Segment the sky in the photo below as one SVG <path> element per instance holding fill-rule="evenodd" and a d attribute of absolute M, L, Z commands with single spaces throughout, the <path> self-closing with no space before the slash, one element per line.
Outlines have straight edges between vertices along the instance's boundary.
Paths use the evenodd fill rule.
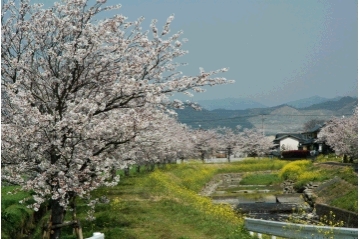
<path fill-rule="evenodd" d="M 243 0 L 108 0 L 106 5 L 122 4 L 122 8 L 112 14 L 122 14 L 132 21 L 143 15 L 146 19 L 143 24 L 143 31 L 149 29 L 151 19 L 158 19 L 158 27 L 162 29 L 162 25 L 171 14 L 176 15 L 171 28 L 172 33 L 183 30 L 183 38 L 190 39 L 182 48 L 190 52 L 176 61 L 189 63 L 180 69 L 185 75 L 196 75 L 201 67 L 208 71 L 228 67 L 229 71 L 218 76 L 237 81 L 233 84 L 208 87 L 205 93 L 196 94 L 192 98 L 176 95 L 183 100 L 189 99 L 193 101 L 202 100 L 229 98 L 248 98 L 268 106 L 274 106 L 291 101 L 310 97 L 315 95 L 328 98 L 340 96 L 358 96 L 358 21 L 357 17 L 358 5 L 357 0 Z M 46 6 L 55 1 L 47 0 Z"/>

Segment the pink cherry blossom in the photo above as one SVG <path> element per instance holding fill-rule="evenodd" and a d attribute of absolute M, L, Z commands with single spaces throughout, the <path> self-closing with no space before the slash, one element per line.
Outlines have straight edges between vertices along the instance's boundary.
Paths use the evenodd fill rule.
<path fill-rule="evenodd" d="M 318 142 L 324 142 L 332 148 L 337 154 L 342 155 L 348 155 L 353 159 L 357 159 L 358 155 L 358 106 L 354 110 L 354 114 L 350 117 L 334 118 L 327 122 L 323 128 L 320 131 L 318 135 Z"/>
<path fill-rule="evenodd" d="M 117 15 L 101 20 L 95 18 L 101 12 L 117 9 L 121 6 L 102 6 L 103 1 L 98 1 L 92 6 L 87 6 L 88 2 L 82 0 L 58 2 L 50 9 L 42 9 L 41 5 L 31 5 L 28 0 L 17 2 L 10 0 L 2 6 L 2 59 L 2 143 L 2 180 L 15 184 L 22 185 L 24 190 L 33 190 L 35 202 L 32 206 L 36 211 L 44 201 L 51 200 L 52 216 L 52 224 L 62 223 L 64 209 L 69 206 L 74 197 L 88 198 L 91 191 L 103 185 L 108 186 L 116 185 L 120 177 L 113 177 L 112 170 L 124 167 L 131 161 L 135 163 L 173 158 L 180 154 L 186 154 L 188 143 L 181 147 L 177 145 L 187 137 L 187 133 L 167 115 L 171 106 L 181 107 L 182 102 L 168 100 L 174 92 L 202 91 L 202 86 L 232 83 L 224 78 L 214 76 L 227 70 L 223 69 L 207 72 L 202 71 L 196 76 L 186 76 L 176 70 L 179 65 L 175 59 L 186 54 L 178 40 L 182 33 L 180 31 L 170 36 L 170 26 L 174 17 L 170 15 L 159 36 L 155 21 L 151 23 L 152 37 L 140 29 L 143 18 L 129 23 L 123 15 Z M 57 238 L 60 232 L 56 229 L 51 238 Z"/>

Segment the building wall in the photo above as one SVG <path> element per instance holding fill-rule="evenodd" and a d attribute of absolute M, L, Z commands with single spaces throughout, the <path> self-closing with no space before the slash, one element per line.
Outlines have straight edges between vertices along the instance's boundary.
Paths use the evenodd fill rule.
<path fill-rule="evenodd" d="M 280 140 L 280 150 L 283 151 L 283 145 L 285 146 L 285 150 L 296 150 L 298 149 L 299 141 L 293 138 L 287 137 L 289 138 L 286 138 L 282 140 Z"/>

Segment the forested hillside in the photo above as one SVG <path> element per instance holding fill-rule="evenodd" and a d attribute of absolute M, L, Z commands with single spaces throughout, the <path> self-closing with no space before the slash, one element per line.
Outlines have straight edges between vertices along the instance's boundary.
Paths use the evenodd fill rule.
<path fill-rule="evenodd" d="M 255 108 L 243 110 L 231 110 L 219 109 L 210 111 L 205 109 L 198 111 L 191 108 L 186 108 L 181 110 L 177 110 L 179 121 L 187 124 L 193 128 L 198 128 L 200 127 L 206 129 L 227 126 L 225 127 L 235 128 L 238 124 L 243 128 L 254 128 L 263 129 L 267 135 L 272 135 L 280 132 L 301 131 L 305 123 L 313 119 L 324 120 L 328 120 L 334 117 L 339 117 L 351 115 L 355 106 L 358 105 L 357 98 L 349 97 L 344 97 L 336 101 L 329 101 L 317 104 L 304 108 L 299 109 L 286 105 L 281 105 L 273 107 L 263 108 Z"/>

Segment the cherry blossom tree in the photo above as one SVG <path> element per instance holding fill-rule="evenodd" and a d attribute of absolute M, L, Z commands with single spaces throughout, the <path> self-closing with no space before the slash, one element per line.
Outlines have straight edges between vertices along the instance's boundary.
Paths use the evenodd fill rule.
<path fill-rule="evenodd" d="M 165 114 L 159 114 L 159 118 L 158 121 L 153 121 L 149 127 L 138 135 L 135 140 L 137 147 L 134 148 L 136 157 L 135 161 L 137 165 L 142 165 L 144 164 L 149 165 L 153 168 L 154 163 L 162 164 L 175 162 L 178 158 L 183 159 L 189 156 L 192 149 L 189 132 L 186 126 L 177 122 L 175 118 Z"/>
<path fill-rule="evenodd" d="M 30 206 L 37 211 L 42 203 L 50 201 L 52 230 L 51 238 L 59 238 L 61 229 L 55 226 L 63 223 L 64 213 L 76 197 L 89 197 L 91 191 L 103 185 L 110 186 L 116 184 L 120 178 L 111 176 L 112 170 L 134 155 L 123 155 L 134 153 L 124 146 L 134 144 L 137 136 L 160 111 L 166 112 L 170 106 L 181 107 L 182 101 L 170 101 L 168 97 L 175 92 L 191 93 L 189 91 L 202 92 L 202 86 L 222 84 L 229 82 L 224 78 L 213 76 L 228 69 L 207 72 L 201 69 L 198 76 L 185 76 L 176 70 L 180 64 L 173 60 L 187 53 L 181 49 L 183 43 L 179 39 L 182 33 L 169 34 L 173 16 L 169 17 L 162 30 L 157 29 L 155 19 L 150 26 L 151 36 L 140 28 L 143 18 L 130 22 L 121 14 L 101 20 L 96 17 L 100 12 L 117 10 L 119 6 L 103 6 L 104 1 L 99 0 L 92 5 L 86 0 L 72 0 L 55 3 L 52 8 L 44 9 L 38 4 L 31 5 L 29 0 L 9 1 L 2 5 L 1 69 L 2 95 L 2 180 L 22 186 L 23 190 L 33 190 L 35 203 Z"/>
<path fill-rule="evenodd" d="M 264 135 L 260 130 L 254 129 L 244 129 L 240 137 L 240 146 L 241 151 L 245 153 L 249 156 L 263 156 L 269 153 L 270 149 L 273 145 L 273 144 L 272 140 Z"/>
<path fill-rule="evenodd" d="M 236 129 L 232 129 L 224 127 L 225 128 L 219 128 L 218 131 L 220 135 L 220 144 L 222 149 L 226 149 L 231 152 L 228 152 L 228 161 L 229 159 L 229 153 L 235 153 L 233 154 L 239 153 L 246 154 L 249 156 L 263 156 L 269 153 L 270 149 L 273 145 L 272 140 L 265 136 L 260 130 L 254 129 L 245 129 L 241 131 L 241 127 L 239 125 Z"/>
<path fill-rule="evenodd" d="M 324 142 L 332 148 L 336 153 L 349 156 L 351 160 L 358 158 L 358 107 L 354 108 L 354 113 L 351 117 L 345 118 L 334 118 L 327 122 L 326 122 L 325 126 L 321 129 L 318 135 L 318 142 Z"/>
<path fill-rule="evenodd" d="M 191 140 L 194 147 L 194 152 L 197 152 L 196 157 L 200 158 L 204 163 L 205 161 L 205 157 L 208 156 L 215 154 L 215 151 L 220 148 L 219 139 L 219 134 L 215 131 L 217 130 L 211 129 L 206 130 L 199 128 L 201 129 L 193 130 L 191 133 Z"/>
<path fill-rule="evenodd" d="M 192 144 L 191 137 L 190 129 L 184 124 L 179 124 L 175 118 L 170 117 L 168 120 L 162 121 L 158 126 L 162 128 L 157 132 L 161 132 L 162 138 L 160 148 L 166 149 L 165 151 L 166 153 L 165 158 L 167 162 L 175 162 L 175 160 L 180 159 L 182 160 L 190 158 L 194 153 L 194 145 Z"/>
<path fill-rule="evenodd" d="M 182 160 L 194 158 L 194 147 L 193 143 L 191 139 L 191 130 L 186 126 L 182 124 L 178 127 L 178 129 L 174 136 L 177 143 L 176 146 L 176 158 L 181 160 L 182 163 L 184 161 Z"/>
<path fill-rule="evenodd" d="M 230 158 L 231 154 L 240 152 L 241 150 L 239 146 L 241 141 L 242 133 L 240 130 L 242 128 L 239 126 L 234 129 L 228 128 L 226 127 L 218 128 L 217 131 L 219 134 L 219 146 L 224 150 L 226 150 L 227 154 L 227 158 L 230 163 Z"/>

